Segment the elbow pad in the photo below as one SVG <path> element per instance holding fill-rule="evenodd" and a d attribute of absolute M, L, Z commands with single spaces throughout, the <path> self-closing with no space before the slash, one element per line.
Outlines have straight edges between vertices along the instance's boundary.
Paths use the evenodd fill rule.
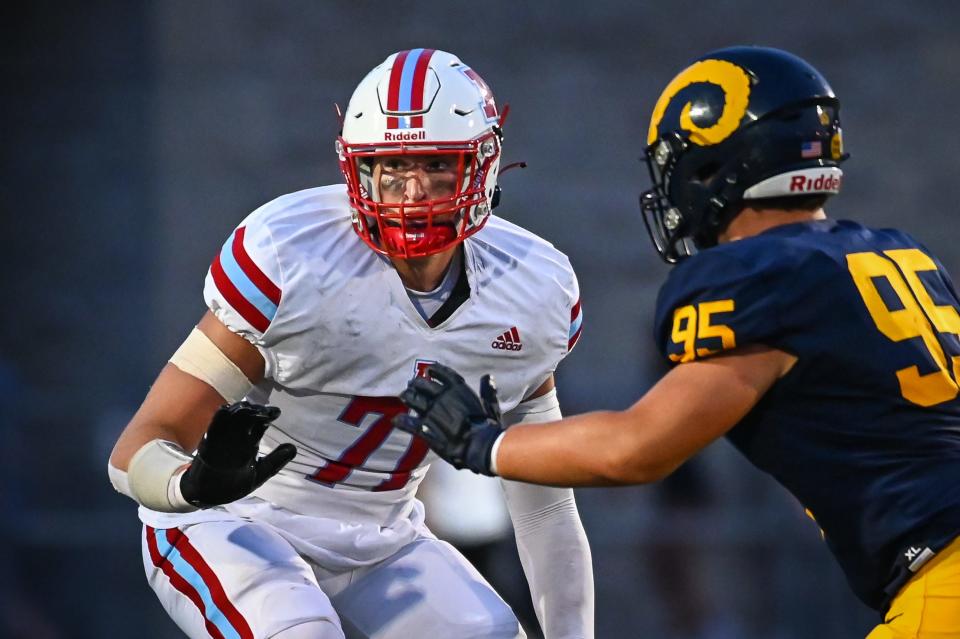
<path fill-rule="evenodd" d="M 229 405 L 243 399 L 253 386 L 238 366 L 223 353 L 220 349 L 208 336 L 195 327 L 169 361 L 180 370 L 208 384 L 222 396 Z"/>

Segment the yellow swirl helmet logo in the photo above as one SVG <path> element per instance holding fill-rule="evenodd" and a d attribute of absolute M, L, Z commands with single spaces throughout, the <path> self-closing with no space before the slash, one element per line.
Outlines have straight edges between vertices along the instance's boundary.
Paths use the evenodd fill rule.
<path fill-rule="evenodd" d="M 751 88 L 749 76 L 743 68 L 724 60 L 709 59 L 695 63 L 676 76 L 665 89 L 655 106 L 648 133 L 648 144 L 654 143 L 658 137 L 657 130 L 666 111 L 672 101 L 683 89 L 698 83 L 707 83 L 719 86 L 723 93 L 724 102 L 722 112 L 716 122 L 709 126 L 702 127 L 693 122 L 691 115 L 692 103 L 688 101 L 683 107 L 680 116 L 680 128 L 690 132 L 689 141 L 701 146 L 715 145 L 728 138 L 738 127 L 747 110 Z"/>

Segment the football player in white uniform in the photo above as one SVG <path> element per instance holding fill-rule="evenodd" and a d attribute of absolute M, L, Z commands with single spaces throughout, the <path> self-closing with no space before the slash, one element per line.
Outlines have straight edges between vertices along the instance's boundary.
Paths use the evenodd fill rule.
<path fill-rule="evenodd" d="M 579 288 L 567 258 L 544 240 L 490 213 L 497 200 L 502 117 L 485 82 L 455 56 L 438 50 L 416 49 L 393 54 L 367 75 L 351 97 L 336 146 L 346 183 L 285 195 L 261 207 L 241 222 L 212 263 L 203 291 L 209 310 L 165 367 L 114 448 L 108 469 L 113 486 L 141 503 L 144 565 L 149 583 L 172 618 L 189 637 L 513 638 L 525 636 L 512 611 L 455 549 L 431 535 L 415 492 L 433 457 L 425 443 L 391 427 L 392 418 L 405 410 L 397 396 L 410 377 L 437 361 L 453 366 L 480 384 L 481 372 L 494 371 L 507 423 L 550 421 L 560 417 L 552 373 L 580 336 Z M 548 639 L 593 637 L 593 587 L 590 554 L 571 490 L 503 483 L 535 609 Z M 485 392 L 492 403 L 496 393 L 485 377 Z"/>

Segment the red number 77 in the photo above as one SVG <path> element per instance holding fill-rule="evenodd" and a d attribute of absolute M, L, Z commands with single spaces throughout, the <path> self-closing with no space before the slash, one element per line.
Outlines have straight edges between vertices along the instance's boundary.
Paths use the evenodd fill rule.
<path fill-rule="evenodd" d="M 355 396 L 337 419 L 344 423 L 359 427 L 367 415 L 374 414 L 380 415 L 368 429 L 336 460 L 330 460 L 328 464 L 307 477 L 322 484 L 331 485 L 341 482 L 356 468 L 361 466 L 384 442 L 393 430 L 391 422 L 393 417 L 404 412 L 406 408 L 397 397 L 379 397 Z M 419 466 L 430 449 L 421 438 L 412 438 L 411 444 L 402 456 L 388 478 L 370 489 L 375 492 L 400 489 L 409 481 L 411 472 Z"/>
<path fill-rule="evenodd" d="M 393 430 L 391 421 L 393 417 L 404 412 L 406 408 L 397 397 L 387 397 L 354 396 L 338 418 L 338 421 L 357 427 L 362 424 L 367 415 L 374 414 L 379 415 L 367 431 L 360 436 L 337 460 L 330 460 L 328 464 L 306 478 L 327 485 L 331 485 L 344 481 L 355 468 L 362 466 L 375 450 L 381 446 Z M 411 473 L 421 464 L 429 450 L 427 444 L 419 438 L 412 438 L 411 443 L 396 465 L 389 478 L 370 489 L 375 492 L 400 489 L 409 481 Z M 425 376 L 427 366 L 433 361 L 417 360 L 416 365 L 417 376 Z"/>

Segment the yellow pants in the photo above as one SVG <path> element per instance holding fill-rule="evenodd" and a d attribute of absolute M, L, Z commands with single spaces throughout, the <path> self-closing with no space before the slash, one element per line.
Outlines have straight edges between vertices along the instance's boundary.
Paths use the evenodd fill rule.
<path fill-rule="evenodd" d="M 894 599 L 883 623 L 875 628 L 865 639 L 960 639 L 960 538 L 957 538 L 931 560 L 905 585 Z"/>

